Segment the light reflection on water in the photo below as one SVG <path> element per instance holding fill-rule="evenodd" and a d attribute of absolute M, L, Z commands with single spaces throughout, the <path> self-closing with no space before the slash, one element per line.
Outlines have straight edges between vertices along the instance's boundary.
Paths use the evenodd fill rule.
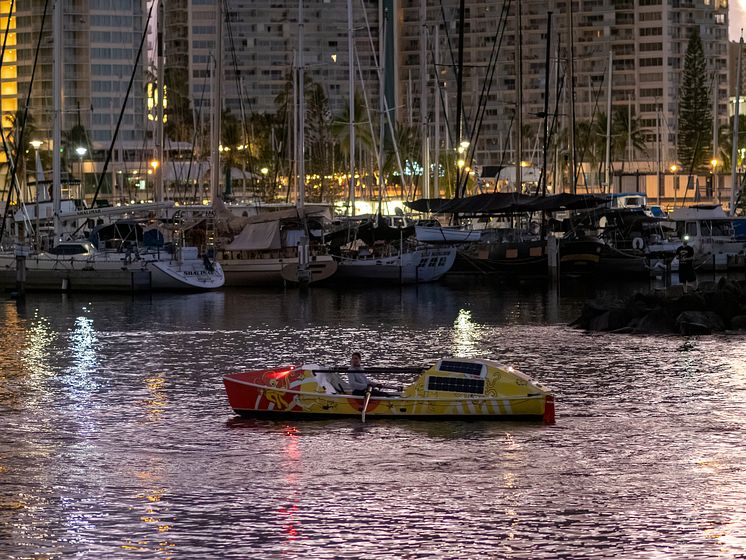
<path fill-rule="evenodd" d="M 587 334 L 562 326 L 579 311 L 579 297 L 557 297 L 531 287 L 509 289 L 478 285 L 469 287 L 429 286 L 420 289 L 337 292 L 315 289 L 310 294 L 232 291 L 176 297 L 156 296 L 146 298 L 33 295 L 23 310 L 8 302 L 0 308 L 0 556 L 17 557 L 79 555 L 90 557 L 304 557 L 329 558 L 370 556 L 539 558 L 654 557 L 731 558 L 746 554 L 746 452 L 743 441 L 746 400 L 746 340 L 734 334 L 693 339 Z M 557 390 L 559 419 L 555 427 L 516 423 L 375 421 L 364 425 L 354 421 L 280 422 L 236 419 L 227 407 L 220 375 L 238 369 L 309 360 L 331 364 L 346 362 L 351 349 L 362 349 L 367 363 L 424 363 L 436 355 L 482 354 L 523 369 Z"/>

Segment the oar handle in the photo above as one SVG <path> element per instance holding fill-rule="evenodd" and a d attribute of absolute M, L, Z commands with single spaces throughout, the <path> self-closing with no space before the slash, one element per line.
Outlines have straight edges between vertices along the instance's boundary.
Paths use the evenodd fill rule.
<path fill-rule="evenodd" d="M 372 388 L 369 386 L 366 390 L 366 394 L 364 402 L 362 409 L 361 418 L 362 423 L 365 423 L 366 419 L 366 413 L 367 409 L 371 396 Z"/>

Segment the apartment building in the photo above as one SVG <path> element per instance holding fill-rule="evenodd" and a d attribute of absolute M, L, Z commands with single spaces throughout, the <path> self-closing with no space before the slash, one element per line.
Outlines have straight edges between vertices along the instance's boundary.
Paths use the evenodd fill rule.
<path fill-rule="evenodd" d="M 727 118 L 728 74 L 728 0 L 577 0 L 572 2 L 571 21 L 566 0 L 525 0 L 512 3 L 506 14 L 504 4 L 485 1 L 469 1 L 466 6 L 464 48 L 464 111 L 467 117 L 464 134 L 469 134 L 483 84 L 488 80 L 487 67 L 495 41 L 499 44 L 497 68 L 481 126 L 475 160 L 478 165 L 508 164 L 516 161 L 515 139 L 516 107 L 516 44 L 518 36 L 522 49 L 522 74 L 523 120 L 527 130 L 524 136 L 522 159 L 536 162 L 541 152 L 541 117 L 544 102 L 548 12 L 553 14 L 550 48 L 550 112 L 554 113 L 558 91 L 560 98 L 558 108 L 560 127 L 566 127 L 571 114 L 570 93 L 574 96 L 576 123 L 588 121 L 600 112 L 606 113 L 606 97 L 609 85 L 609 51 L 613 53 L 611 88 L 613 109 L 626 108 L 637 118 L 646 132 L 649 145 L 656 143 L 660 131 L 664 164 L 675 163 L 678 105 L 685 54 L 690 33 L 697 28 L 703 42 L 711 87 L 717 98 L 714 108 L 721 123 Z M 438 106 L 449 109 L 441 118 L 451 123 L 450 137 L 455 139 L 456 77 L 455 70 L 458 29 L 458 0 L 427 2 L 426 21 L 430 58 L 437 51 L 440 57 L 440 94 L 446 102 L 435 104 L 435 80 L 428 76 L 429 121 Z M 423 33 L 419 2 L 402 0 L 401 55 L 400 80 L 421 70 L 419 43 Z M 631 156 L 634 168 L 647 169 L 656 152 L 652 147 L 645 152 L 635 151 Z M 411 83 L 412 99 L 421 99 L 419 79 Z M 573 47 L 574 83 L 570 84 L 570 43 Z M 521 6 L 521 26 L 516 25 L 516 10 Z M 437 28 L 439 44 L 434 43 Z M 441 138 L 449 138 L 442 130 Z"/>
<path fill-rule="evenodd" d="M 64 3 L 63 33 L 64 71 L 62 130 L 68 132 L 78 124 L 86 131 L 86 172 L 92 175 L 95 161 L 103 161 L 106 151 L 110 148 L 122 106 L 126 104 L 119 132 L 114 147 L 112 170 L 132 169 L 140 166 L 147 151 L 145 82 L 146 52 L 141 57 L 136 69 L 135 64 L 147 17 L 144 0 L 73 0 Z M 44 0 L 32 0 L 17 4 L 16 13 L 17 35 L 17 96 L 19 105 L 24 104 L 28 93 L 37 45 L 41 45 L 29 105 L 39 140 L 46 142 L 51 138 L 53 110 L 53 50 L 52 35 L 53 29 L 52 2 L 44 18 Z M 132 74 L 135 78 L 128 98 L 127 89 Z"/>
<path fill-rule="evenodd" d="M 223 107 L 238 115 L 244 112 L 275 112 L 278 108 L 276 98 L 290 87 L 298 46 L 298 3 L 273 0 L 231 0 L 225 4 L 223 35 Z M 193 107 L 210 107 L 212 86 L 211 72 L 214 65 L 216 22 L 215 0 L 174 0 L 165 5 L 166 69 L 187 69 L 190 102 Z M 324 85 L 332 113 L 337 113 L 347 106 L 348 91 L 347 2 L 334 0 L 306 0 L 304 4 L 304 64 L 306 77 Z M 373 56 L 378 47 L 378 2 L 365 0 L 366 12 L 355 2 L 354 14 L 355 44 L 360 67 L 356 77 L 360 84 L 360 72 L 371 104 L 377 104 L 378 81 Z"/>

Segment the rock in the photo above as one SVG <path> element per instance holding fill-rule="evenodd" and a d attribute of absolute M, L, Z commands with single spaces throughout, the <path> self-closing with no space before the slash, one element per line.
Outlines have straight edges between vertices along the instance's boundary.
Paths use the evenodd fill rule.
<path fill-rule="evenodd" d="M 697 283 L 697 291 L 703 293 L 714 292 L 717 290 L 717 286 L 715 282 L 709 281 L 703 281 Z"/>
<path fill-rule="evenodd" d="M 730 323 L 732 329 L 739 330 L 746 330 L 746 315 L 737 315 L 732 317 Z"/>
<path fill-rule="evenodd" d="M 671 333 L 674 329 L 674 325 L 666 311 L 663 308 L 659 307 L 652 310 L 641 319 L 637 324 L 634 330 L 639 333 Z"/>
<path fill-rule="evenodd" d="M 670 285 L 666 290 L 666 294 L 668 298 L 674 298 L 681 297 L 684 293 L 684 286 L 681 284 Z"/>
<path fill-rule="evenodd" d="M 614 331 L 626 327 L 630 318 L 628 314 L 622 309 L 611 309 L 591 319 L 588 323 L 587 329 L 594 331 Z"/>
<path fill-rule="evenodd" d="M 679 312 L 688 311 L 703 311 L 707 309 L 707 301 L 699 292 L 691 292 L 684 294 L 672 303 L 674 308 Z"/>
<path fill-rule="evenodd" d="M 718 314 L 711 311 L 684 311 L 678 315 L 675 322 L 677 329 L 680 333 L 685 335 L 694 334 L 709 334 L 713 332 L 725 330 L 725 325 L 722 319 Z"/>
<path fill-rule="evenodd" d="M 699 323 L 681 323 L 679 326 L 680 334 L 686 336 L 691 336 L 708 335 L 712 333 L 712 330 L 707 326 L 703 324 Z"/>

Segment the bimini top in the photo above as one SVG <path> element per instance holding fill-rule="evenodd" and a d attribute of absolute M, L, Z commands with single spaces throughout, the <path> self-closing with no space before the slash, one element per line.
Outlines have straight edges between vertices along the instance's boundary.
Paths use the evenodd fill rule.
<path fill-rule="evenodd" d="M 538 196 L 530 196 L 518 193 L 488 193 L 457 199 L 423 199 L 404 203 L 410 208 L 418 212 L 473 214 L 507 214 L 523 212 L 535 212 L 539 211 L 552 212 L 565 210 L 591 209 L 608 202 L 608 197 L 587 194 L 575 195 L 568 193 L 563 193 L 544 197 Z"/>

